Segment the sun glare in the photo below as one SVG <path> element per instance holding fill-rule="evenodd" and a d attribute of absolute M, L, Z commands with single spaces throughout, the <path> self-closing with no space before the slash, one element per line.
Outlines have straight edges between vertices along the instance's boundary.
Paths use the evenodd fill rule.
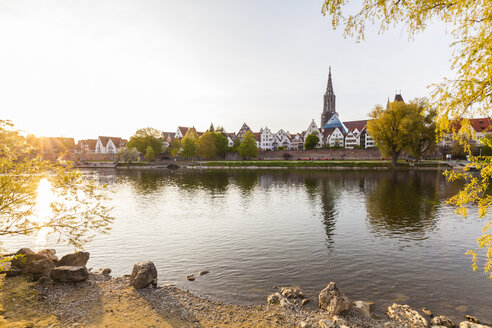
<path fill-rule="evenodd" d="M 42 178 L 39 183 L 37 190 L 37 201 L 35 215 L 33 219 L 38 223 L 43 223 L 47 221 L 52 213 L 50 205 L 54 199 L 54 194 L 52 190 L 52 186 L 48 179 Z M 36 238 L 36 244 L 39 246 L 45 245 L 47 241 L 48 233 L 48 229 L 44 228 L 38 231 Z"/>

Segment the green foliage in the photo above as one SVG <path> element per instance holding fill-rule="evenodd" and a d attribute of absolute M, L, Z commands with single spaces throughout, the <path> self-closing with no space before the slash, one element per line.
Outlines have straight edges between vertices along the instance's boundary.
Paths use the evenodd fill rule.
<path fill-rule="evenodd" d="M 155 154 L 153 148 L 149 145 L 148 147 L 147 145 L 146 151 L 144 157 L 147 161 L 151 161 L 154 160 L 155 156 Z"/>
<path fill-rule="evenodd" d="M 0 236 L 5 237 L 17 235 L 34 235 L 43 230 L 48 235 L 55 235 L 59 242 L 65 242 L 80 249 L 84 243 L 92 239 L 95 232 L 107 232 L 113 219 L 110 215 L 110 209 L 102 204 L 108 195 L 104 188 L 82 176 L 81 172 L 70 168 L 69 163 L 54 163 L 43 161 L 36 157 L 27 156 L 30 150 L 24 150 L 18 146 L 26 143 L 26 139 L 15 130 L 10 122 L 0 120 L 0 186 Z M 40 210 L 38 202 L 38 197 L 46 196 L 51 195 L 45 205 L 50 210 Z"/>
<path fill-rule="evenodd" d="M 309 150 L 315 149 L 317 145 L 319 142 L 319 138 L 316 134 L 312 133 L 314 134 L 309 134 L 306 138 L 304 144 L 304 149 Z"/>
<path fill-rule="evenodd" d="M 219 130 L 217 129 L 215 133 L 213 135 L 215 140 L 215 144 L 218 156 L 225 157 L 229 147 L 228 146 L 228 140 L 226 135 L 220 132 L 216 132 Z"/>
<path fill-rule="evenodd" d="M 239 147 L 241 143 L 241 140 L 239 138 L 235 138 L 233 142 L 232 151 L 237 153 L 238 151 L 239 153 Z"/>
<path fill-rule="evenodd" d="M 132 163 L 139 160 L 139 154 L 138 150 L 134 147 L 130 147 L 132 148 L 119 149 L 118 153 L 116 156 L 116 162 L 119 163 L 123 162 L 128 163 L 130 167 Z"/>
<path fill-rule="evenodd" d="M 287 148 L 284 146 L 281 146 L 277 147 L 276 151 L 277 150 L 282 151 L 280 150 L 284 150 Z"/>
<path fill-rule="evenodd" d="M 217 154 L 217 148 L 215 142 L 215 136 L 214 138 L 215 133 L 208 131 L 201 136 L 200 137 L 197 142 L 197 149 L 198 155 L 202 158 L 206 159 L 210 159 L 214 158 Z"/>
<path fill-rule="evenodd" d="M 182 149 L 181 154 L 184 158 L 188 159 L 192 159 L 196 156 L 197 152 L 197 145 L 198 135 L 194 129 L 188 129 L 188 130 L 183 138 L 181 142 L 182 144 Z"/>
<path fill-rule="evenodd" d="M 149 146 L 153 149 L 154 155 L 162 153 L 163 149 L 163 136 L 162 132 L 156 129 L 148 127 L 149 128 L 145 128 L 137 130 L 134 135 L 130 137 L 128 144 L 128 148 L 135 147 L 141 154 L 146 154 L 147 150 Z"/>
<path fill-rule="evenodd" d="M 383 155 L 391 157 L 395 166 L 399 156 L 404 151 L 415 157 L 420 158 L 423 152 L 429 150 L 434 144 L 434 136 L 435 126 L 433 122 L 435 112 L 430 109 L 426 115 L 425 101 L 419 100 L 415 100 L 408 104 L 398 101 L 389 103 L 386 109 L 379 105 L 369 114 L 372 120 L 368 121 L 367 126 L 368 132 Z"/>
<path fill-rule="evenodd" d="M 175 157 L 179 155 L 181 150 L 182 144 L 181 140 L 177 138 L 174 139 L 173 138 L 167 150 L 171 156 Z"/>
<path fill-rule="evenodd" d="M 255 138 L 253 134 L 249 131 L 245 134 L 244 133 L 243 139 L 241 142 L 239 148 L 238 146 L 238 151 L 240 155 L 243 159 L 247 159 L 254 158 L 258 156 L 258 152 L 257 143 Z"/>
<path fill-rule="evenodd" d="M 333 27 L 343 26 L 345 36 L 356 36 L 358 41 L 364 39 L 364 30 L 367 23 L 378 23 L 380 33 L 397 24 L 404 24 L 407 28 L 410 37 L 426 29 L 427 24 L 438 19 L 450 27 L 446 30 L 452 35 L 454 40 L 451 45 L 454 49 L 451 61 L 451 67 L 455 72 L 456 79 L 452 80 L 446 79 L 433 87 L 432 96 L 434 107 L 438 108 L 437 127 L 441 136 L 452 130 L 452 123 L 461 120 L 461 130 L 453 134 L 458 139 L 467 152 L 471 154 L 470 146 L 465 139 L 469 133 L 469 124 L 463 118 L 480 115 L 489 116 L 492 108 L 492 1 L 472 1 L 466 0 L 444 1 L 424 1 L 418 0 L 396 1 L 385 1 L 363 0 L 354 12 L 354 6 L 349 6 L 347 0 L 324 0 L 322 13 L 331 15 Z M 490 157 L 473 157 L 470 165 L 481 168 L 479 184 L 470 174 L 465 173 L 460 175 L 448 174 L 451 180 L 464 179 L 467 183 L 457 196 L 450 199 L 449 203 L 458 207 L 457 212 L 464 215 L 468 204 L 477 204 L 479 218 L 485 216 L 490 205 L 490 196 L 487 192 L 492 178 L 492 165 Z M 492 220 L 485 227 L 481 237 L 477 239 L 478 247 L 487 249 L 484 271 L 492 273 Z M 472 250 L 468 252 L 473 256 L 474 269 L 477 270 L 477 252 Z M 344 11 L 345 7 L 352 13 L 348 14 Z"/>

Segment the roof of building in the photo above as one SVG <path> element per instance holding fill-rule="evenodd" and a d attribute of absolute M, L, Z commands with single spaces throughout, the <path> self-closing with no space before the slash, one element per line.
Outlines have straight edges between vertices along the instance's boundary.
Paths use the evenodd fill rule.
<path fill-rule="evenodd" d="M 402 93 L 399 93 L 395 94 L 394 102 L 395 101 L 397 101 L 404 102 L 403 98 L 401 94 Z"/>
<path fill-rule="evenodd" d="M 77 149 L 82 150 L 82 148 L 87 148 L 90 150 L 94 151 L 96 146 L 97 140 L 98 139 L 84 139 L 78 141 L 76 147 Z"/>
<path fill-rule="evenodd" d="M 99 140 L 100 139 L 103 146 L 104 147 L 106 147 L 110 139 L 114 145 L 118 148 L 122 146 L 126 146 L 127 142 L 128 141 L 119 137 L 113 137 L 103 136 L 99 136 Z"/>
<path fill-rule="evenodd" d="M 349 131 L 352 131 L 356 129 L 360 132 L 361 131 L 366 127 L 368 120 L 359 120 L 357 121 L 349 121 L 343 122 L 343 123 Z"/>
<path fill-rule="evenodd" d="M 492 127 L 491 120 L 488 116 L 483 118 L 479 118 L 469 119 L 468 120 L 471 126 L 475 131 L 476 132 L 490 132 L 492 131 Z M 460 130 L 462 125 L 461 124 L 461 120 L 457 122 L 455 122 L 452 126 L 452 130 L 455 132 Z"/>
<path fill-rule="evenodd" d="M 323 127 L 323 129 L 328 129 L 338 127 L 344 133 L 346 133 L 347 132 L 347 128 L 345 126 L 340 120 L 337 114 L 335 112 L 326 123 Z"/>
<path fill-rule="evenodd" d="M 171 140 L 175 138 L 176 133 L 174 132 L 162 132 L 164 140 L 165 139 L 171 139 Z"/>

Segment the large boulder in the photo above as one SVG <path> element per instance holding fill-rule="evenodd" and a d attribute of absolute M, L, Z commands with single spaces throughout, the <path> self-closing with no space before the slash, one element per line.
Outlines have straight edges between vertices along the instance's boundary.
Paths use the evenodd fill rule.
<path fill-rule="evenodd" d="M 77 282 L 86 280 L 89 276 L 89 272 L 85 266 L 57 266 L 51 270 L 51 274 L 50 275 L 51 279 L 58 281 L 65 282 Z"/>
<path fill-rule="evenodd" d="M 0 264 L 0 274 L 6 274 L 7 277 L 11 277 L 19 275 L 23 272 L 22 271 L 21 269 L 14 266 L 12 266 L 11 262 L 5 262 L 2 264 Z"/>
<path fill-rule="evenodd" d="M 433 318 L 432 317 L 431 323 L 430 321 L 431 326 L 437 326 L 451 328 L 455 327 L 454 323 L 448 318 L 444 316 L 437 316 Z"/>
<path fill-rule="evenodd" d="M 427 320 L 416 311 L 412 309 L 407 305 L 402 305 L 394 303 L 393 305 L 389 306 L 387 312 L 388 316 L 398 322 L 413 328 L 424 328 L 429 326 Z"/>
<path fill-rule="evenodd" d="M 145 288 L 157 280 L 157 270 L 153 262 L 149 261 L 144 261 L 138 263 L 134 265 L 130 279 L 130 283 L 137 289 Z"/>
<path fill-rule="evenodd" d="M 34 261 L 30 263 L 26 266 L 24 267 L 23 272 L 32 276 L 33 280 L 36 281 L 40 279 L 42 277 L 49 277 L 50 275 L 51 270 L 55 267 L 55 262 L 49 259 L 45 258 L 43 259 Z"/>
<path fill-rule="evenodd" d="M 21 248 L 20 250 L 15 253 L 14 257 L 11 261 L 12 266 L 14 266 L 24 271 L 24 268 L 34 261 L 45 259 L 47 258 L 45 255 L 37 253 L 28 248 Z"/>
<path fill-rule="evenodd" d="M 341 290 L 339 290 L 334 282 L 330 282 L 327 287 L 320 292 L 319 297 L 319 307 L 322 309 L 327 310 L 330 314 L 334 315 L 349 309 L 351 305 L 350 301 L 344 294 Z"/>
<path fill-rule="evenodd" d="M 68 254 L 63 256 L 56 264 L 56 266 L 86 266 L 88 259 L 89 261 L 90 253 L 88 252 L 75 252 L 77 253 Z"/>
<path fill-rule="evenodd" d="M 56 262 L 58 261 L 58 257 L 56 255 L 56 250 L 54 249 L 44 249 L 37 252 L 38 255 L 41 255 L 50 260 L 54 262 Z"/>

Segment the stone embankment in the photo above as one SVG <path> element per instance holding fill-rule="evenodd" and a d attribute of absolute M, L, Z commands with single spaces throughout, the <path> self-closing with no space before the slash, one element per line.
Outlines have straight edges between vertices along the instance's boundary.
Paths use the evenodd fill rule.
<path fill-rule="evenodd" d="M 152 262 L 146 261 L 135 264 L 131 273 L 122 277 L 111 277 L 109 268 L 94 270 L 85 268 L 90 255 L 86 252 L 78 252 L 58 258 L 55 250 L 48 249 L 37 252 L 24 248 L 16 252 L 0 273 L 5 273 L 7 277 L 0 286 L 0 327 L 229 327 L 303 327 L 338 328 L 370 328 L 374 327 L 391 328 L 405 327 L 410 328 L 441 328 L 448 327 L 471 328 L 491 328 L 472 317 L 467 317 L 468 321 L 462 321 L 458 326 L 445 316 L 435 316 L 427 309 L 421 309 L 425 316 L 407 305 L 393 304 L 387 308 L 387 317 L 383 318 L 372 314 L 373 302 L 357 301 L 352 302 L 332 281 L 319 294 L 317 307 L 310 306 L 310 301 L 299 286 L 273 287 L 279 291 L 268 296 L 266 305 L 249 306 L 228 304 L 198 297 L 168 284 L 158 286 L 157 269 Z M 210 272 L 204 269 L 196 274 L 198 278 Z M 194 280 L 195 274 L 182 279 Z"/>

